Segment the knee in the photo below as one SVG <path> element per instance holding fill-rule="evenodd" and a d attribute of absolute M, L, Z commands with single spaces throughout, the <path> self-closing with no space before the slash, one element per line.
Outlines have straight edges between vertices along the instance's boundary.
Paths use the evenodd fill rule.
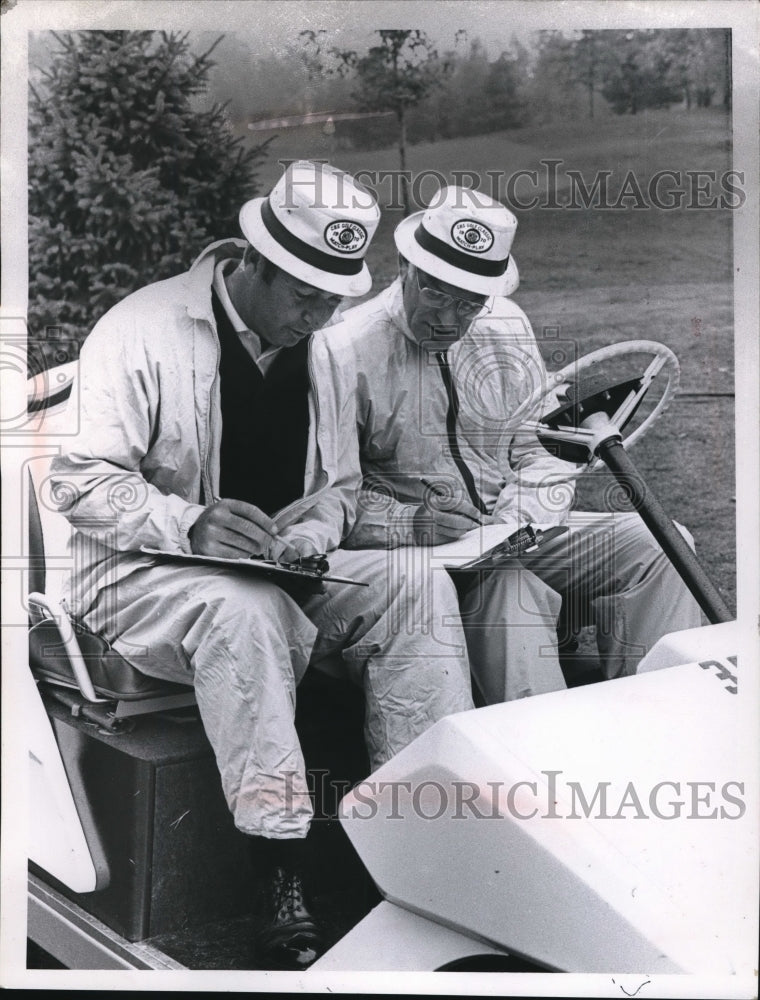
<path fill-rule="evenodd" d="M 642 519 L 636 512 L 616 516 L 611 552 L 612 565 L 615 577 L 625 577 L 627 568 L 631 569 L 635 574 L 665 559 L 662 548 Z"/>
<path fill-rule="evenodd" d="M 616 516 L 614 540 L 616 547 L 628 544 L 642 549 L 649 548 L 655 551 L 661 551 L 661 547 L 639 514 L 633 512 Z M 674 525 L 692 549 L 695 547 L 694 539 L 689 529 L 674 520 Z"/>
<path fill-rule="evenodd" d="M 617 588 L 626 590 L 653 582 L 657 579 L 680 580 L 678 572 L 659 542 L 637 514 L 629 514 L 616 537 L 612 552 L 611 579 Z M 695 544 L 693 536 L 683 525 L 673 522 L 682 537 L 691 550 L 695 552 Z"/>
<path fill-rule="evenodd" d="M 623 535 L 621 541 L 641 552 L 651 552 L 653 556 L 664 555 L 662 548 L 660 544 L 638 514 L 628 514 L 626 518 Z M 674 520 L 674 525 L 691 549 L 695 551 L 695 541 L 689 529 Z"/>
<path fill-rule="evenodd" d="M 629 544 L 637 548 L 658 547 L 653 535 L 638 513 L 631 512 L 614 515 L 612 540 L 616 549 Z"/>

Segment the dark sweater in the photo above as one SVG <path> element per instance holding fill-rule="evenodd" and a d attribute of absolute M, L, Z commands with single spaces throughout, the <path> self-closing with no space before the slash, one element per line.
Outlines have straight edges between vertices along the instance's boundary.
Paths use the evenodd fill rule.
<path fill-rule="evenodd" d="M 293 347 L 280 350 L 264 376 L 242 344 L 218 298 L 214 292 L 213 305 L 221 347 L 220 369 L 222 425 L 220 491 L 222 497 L 243 500 L 271 515 L 303 495 L 305 466 L 309 424 L 308 405 L 308 337 Z"/>

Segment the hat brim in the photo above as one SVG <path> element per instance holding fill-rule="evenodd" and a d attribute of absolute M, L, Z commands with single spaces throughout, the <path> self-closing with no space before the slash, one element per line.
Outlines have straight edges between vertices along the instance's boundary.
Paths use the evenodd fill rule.
<path fill-rule="evenodd" d="M 272 237 L 261 218 L 261 206 L 266 199 L 262 197 L 254 199 L 244 204 L 240 211 L 239 220 L 243 234 L 253 247 L 274 264 L 293 276 L 324 291 L 348 297 L 359 297 L 370 291 L 372 286 L 372 279 L 367 264 L 363 262 L 361 271 L 353 275 L 338 275 L 313 266 L 291 253 Z"/>
<path fill-rule="evenodd" d="M 494 277 L 481 276 L 452 265 L 421 247 L 415 238 L 414 233 L 424 215 L 424 210 L 409 216 L 398 225 L 394 234 L 395 243 L 400 253 L 414 265 L 431 276 L 468 291 L 489 296 L 508 296 L 519 287 L 519 273 L 514 258 L 510 255 L 506 272 L 502 275 Z"/>

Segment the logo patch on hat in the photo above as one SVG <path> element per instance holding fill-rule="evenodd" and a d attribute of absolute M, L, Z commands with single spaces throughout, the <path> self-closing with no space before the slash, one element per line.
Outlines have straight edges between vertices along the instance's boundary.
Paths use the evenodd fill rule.
<path fill-rule="evenodd" d="M 324 239 L 331 248 L 341 253 L 355 253 L 362 249 L 367 241 L 367 231 L 361 224 L 348 220 L 340 220 L 332 223 L 327 226 L 324 233 Z"/>
<path fill-rule="evenodd" d="M 485 253 L 491 248 L 494 242 L 494 236 L 491 230 L 486 226 L 473 220 L 461 220 L 453 224 L 451 231 L 452 239 L 459 248 L 471 253 Z"/>

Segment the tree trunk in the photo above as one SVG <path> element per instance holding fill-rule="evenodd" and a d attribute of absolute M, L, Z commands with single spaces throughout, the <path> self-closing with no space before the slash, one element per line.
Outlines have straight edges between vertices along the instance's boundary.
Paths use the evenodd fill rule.
<path fill-rule="evenodd" d="M 399 159 L 401 174 L 401 188 L 404 218 L 411 213 L 410 197 L 408 179 L 406 175 L 406 108 L 402 105 L 399 109 L 398 113 L 399 129 Z"/>

